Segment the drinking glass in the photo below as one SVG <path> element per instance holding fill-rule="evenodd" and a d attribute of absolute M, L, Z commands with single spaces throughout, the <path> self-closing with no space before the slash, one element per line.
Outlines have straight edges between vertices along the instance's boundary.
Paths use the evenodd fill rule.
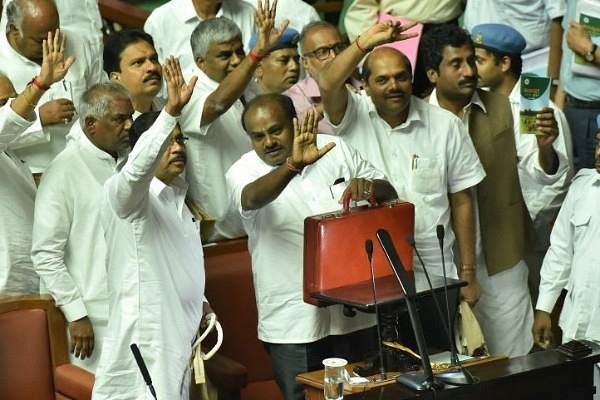
<path fill-rule="evenodd" d="M 345 359 L 339 358 L 328 358 L 323 360 L 324 370 L 324 396 L 325 400 L 342 400 L 343 398 L 344 382 L 346 374 L 345 369 L 347 362 Z"/>

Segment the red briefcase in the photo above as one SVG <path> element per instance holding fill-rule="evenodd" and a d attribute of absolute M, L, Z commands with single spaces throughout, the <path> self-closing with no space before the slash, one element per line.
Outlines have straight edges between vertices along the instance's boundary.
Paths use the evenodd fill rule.
<path fill-rule="evenodd" d="M 414 234 L 414 205 L 401 200 L 392 200 L 379 205 L 359 207 L 351 209 L 345 203 L 343 211 L 322 214 L 305 218 L 304 225 L 304 265 L 303 298 L 306 303 L 324 307 L 326 304 L 312 297 L 311 294 L 324 290 L 336 288 L 372 280 L 369 263 L 365 248 L 365 241 L 370 238 L 373 242 L 373 261 L 374 275 L 378 278 L 394 274 L 376 238 L 376 230 L 385 228 L 394 240 L 395 247 L 406 270 L 412 272 L 413 258 L 412 249 L 405 240 L 407 236 Z"/>

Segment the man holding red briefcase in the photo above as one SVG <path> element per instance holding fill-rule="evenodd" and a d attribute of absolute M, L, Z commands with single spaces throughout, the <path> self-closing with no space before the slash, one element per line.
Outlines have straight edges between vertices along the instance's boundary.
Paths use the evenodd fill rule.
<path fill-rule="evenodd" d="M 259 96 L 248 103 L 242 116 L 243 124 L 252 141 L 254 151 L 245 154 L 229 169 L 226 178 L 248 234 L 248 244 L 251 255 L 259 318 L 258 336 L 270 353 L 276 380 L 287 400 L 304 399 L 303 387 L 294 380 L 298 374 L 322 368 L 321 360 L 333 355 L 357 362 L 376 347 L 373 315 L 359 313 L 353 318 L 344 317 L 341 305 L 320 308 L 303 302 L 303 249 L 304 219 L 308 216 L 339 209 L 342 198 L 347 195 L 356 201 L 369 199 L 373 193 L 381 201 L 397 198 L 396 192 L 383 174 L 336 137 L 317 133 L 318 120 L 314 110 L 307 111 L 300 122 L 295 118 L 296 112 L 289 97 L 277 94 Z"/>

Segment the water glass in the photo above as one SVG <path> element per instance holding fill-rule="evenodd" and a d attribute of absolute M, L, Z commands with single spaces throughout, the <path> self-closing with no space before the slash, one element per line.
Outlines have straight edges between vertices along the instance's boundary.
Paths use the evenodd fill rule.
<path fill-rule="evenodd" d="M 340 358 L 328 358 L 323 360 L 324 370 L 324 396 L 325 400 L 339 400 L 343 399 L 343 395 L 345 376 L 346 376 L 345 367 L 347 364 L 347 360 Z"/>

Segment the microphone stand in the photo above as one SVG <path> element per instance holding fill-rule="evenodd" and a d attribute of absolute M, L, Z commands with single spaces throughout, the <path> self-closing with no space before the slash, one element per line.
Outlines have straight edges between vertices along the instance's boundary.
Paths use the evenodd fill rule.
<path fill-rule="evenodd" d="M 397 382 L 401 383 L 417 391 L 422 391 L 431 389 L 435 390 L 444 386 L 443 382 L 434 377 L 421 326 L 415 303 L 416 293 L 415 287 L 409 280 L 388 232 L 384 229 L 379 229 L 376 234 L 381 246 L 404 293 L 407 307 L 423 368 L 423 371 L 414 371 L 403 374 L 396 377 Z"/>
<path fill-rule="evenodd" d="M 437 225 L 436 232 L 440 249 L 441 255 L 443 275 L 444 285 L 444 291 L 446 306 L 447 322 L 447 326 L 446 330 L 450 346 L 451 358 L 450 356 L 451 363 L 450 364 L 451 368 L 443 372 L 439 372 L 436 376 L 445 383 L 455 385 L 469 385 L 477 383 L 477 379 L 472 376 L 467 370 L 462 367 L 459 360 L 453 336 L 452 322 L 450 318 L 449 301 L 447 286 L 447 278 L 443 242 L 445 234 L 445 230 L 443 225 Z"/>
<path fill-rule="evenodd" d="M 379 310 L 378 308 L 377 297 L 377 293 L 376 288 L 374 271 L 372 259 L 373 253 L 373 243 L 371 239 L 367 239 L 365 242 L 365 249 L 368 257 L 372 282 L 372 286 L 374 303 L 376 319 L 377 323 L 376 322 L 379 355 L 381 380 L 384 381 L 387 379 L 387 375 L 384 364 L 384 363 L 381 332 Z"/>

